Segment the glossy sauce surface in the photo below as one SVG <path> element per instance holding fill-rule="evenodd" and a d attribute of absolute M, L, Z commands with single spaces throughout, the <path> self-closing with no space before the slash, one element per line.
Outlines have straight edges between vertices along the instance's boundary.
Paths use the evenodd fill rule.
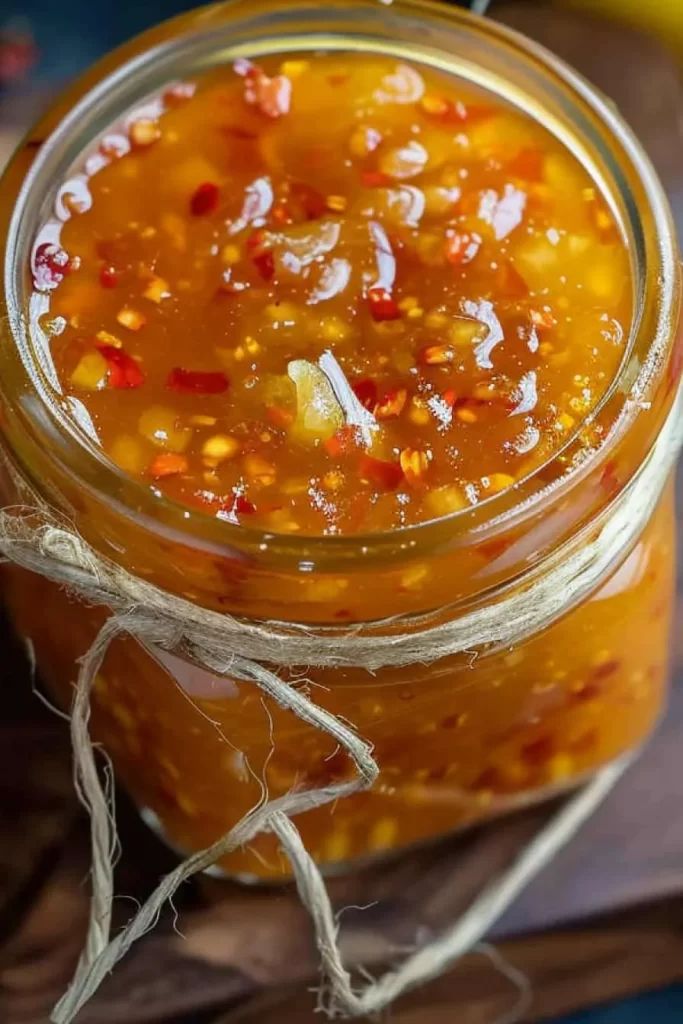
<path fill-rule="evenodd" d="M 53 228 L 37 240 L 32 267 L 36 287 L 50 296 L 51 351 L 61 386 L 112 460 L 155 492 L 225 520 L 280 532 L 343 534 L 391 529 L 448 514 L 515 484 L 559 449 L 604 394 L 623 357 L 632 312 L 628 255 L 612 216 L 586 171 L 542 125 L 452 78 L 382 57 L 340 54 L 239 63 L 170 89 L 101 140 L 81 174 L 63 186 L 58 204 L 59 236 Z"/>

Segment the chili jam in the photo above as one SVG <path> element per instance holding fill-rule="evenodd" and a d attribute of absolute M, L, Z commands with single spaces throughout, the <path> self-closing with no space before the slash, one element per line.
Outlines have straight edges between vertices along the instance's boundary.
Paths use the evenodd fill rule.
<path fill-rule="evenodd" d="M 577 535 L 593 537 L 632 468 L 631 437 L 614 442 L 604 469 L 493 537 L 472 533 L 461 546 L 402 539 L 399 529 L 466 510 L 460 521 L 496 492 L 523 500 L 523 480 L 542 467 L 544 483 L 574 437 L 587 458 L 604 440 L 598 409 L 624 360 L 633 317 L 631 255 L 598 184 L 558 138 L 530 116 L 459 78 L 369 53 L 335 53 L 241 61 L 169 87 L 100 137 L 58 194 L 56 216 L 36 237 L 30 266 L 62 402 L 105 457 L 145 488 L 144 521 L 132 499 L 122 513 L 106 488 L 65 489 L 69 513 L 96 550 L 188 601 L 255 621 L 281 619 L 298 624 L 366 624 L 389 617 L 410 628 L 422 613 L 441 622 L 510 591 Z M 606 571 L 601 584 L 547 628 L 519 642 L 403 667 L 279 669 L 282 678 L 355 727 L 372 748 L 381 772 L 374 789 L 296 817 L 304 842 L 319 864 L 338 864 L 419 842 L 573 785 L 643 741 L 662 709 L 672 598 L 674 505 L 669 487 L 634 547 Z M 211 674 L 176 656 L 118 636 L 102 664 L 92 695 L 92 731 L 141 807 L 179 850 L 193 851 L 212 842 L 262 799 L 352 778 L 353 766 L 331 738 L 291 715 L 247 682 Z M 47 580 L 8 568 L 4 592 L 18 630 L 32 641 L 44 679 L 66 707 L 71 697 L 74 665 L 96 638 L 109 610 L 79 605 Z M 220 862 L 227 872 L 274 878 L 290 874 L 273 835 L 263 835 Z M 166 528 L 167 498 L 190 524 L 187 533 Z M 204 527 L 226 534 L 225 547 L 192 543 Z M 354 557 L 338 563 L 319 554 L 350 540 Z M 376 549 L 396 535 L 396 557 L 376 557 Z M 295 551 L 291 559 L 272 555 L 271 543 Z M 424 529 L 451 531 L 443 520 Z"/>
<path fill-rule="evenodd" d="M 600 400 L 621 362 L 631 314 L 628 255 L 612 214 L 579 162 L 543 126 L 493 97 L 433 71 L 375 56 L 311 55 L 236 64 L 171 88 L 102 139 L 80 175 L 61 189 L 64 224 L 33 249 L 34 286 L 50 293 L 51 350 L 63 391 L 75 401 L 108 457 L 155 492 L 233 523 L 245 522 L 271 531 L 325 534 L 383 531 L 443 516 L 514 485 L 558 450 Z"/>

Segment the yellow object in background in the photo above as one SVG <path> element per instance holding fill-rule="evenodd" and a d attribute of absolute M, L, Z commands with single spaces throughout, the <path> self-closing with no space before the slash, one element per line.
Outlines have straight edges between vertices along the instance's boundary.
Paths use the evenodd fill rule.
<path fill-rule="evenodd" d="M 560 0 L 560 5 L 614 17 L 656 35 L 683 61 L 683 0 Z"/>

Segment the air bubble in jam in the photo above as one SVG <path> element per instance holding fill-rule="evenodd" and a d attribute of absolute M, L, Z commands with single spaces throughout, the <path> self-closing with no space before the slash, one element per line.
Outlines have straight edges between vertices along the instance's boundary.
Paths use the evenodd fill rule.
<path fill-rule="evenodd" d="M 631 317 L 628 256 L 617 224 L 588 174 L 547 130 L 505 102 L 454 77 L 386 57 L 339 54 L 243 60 L 168 87 L 105 134 L 58 192 L 56 215 L 36 241 L 31 269 L 35 287 L 49 298 L 48 318 L 65 326 L 49 340 L 64 391 L 85 408 L 106 454 L 155 493 L 225 522 L 312 535 L 385 531 L 452 513 L 513 488 L 549 458 L 599 402 L 622 359 Z M 168 435 L 182 440 L 182 449 L 159 451 L 152 425 L 162 409 Z"/>

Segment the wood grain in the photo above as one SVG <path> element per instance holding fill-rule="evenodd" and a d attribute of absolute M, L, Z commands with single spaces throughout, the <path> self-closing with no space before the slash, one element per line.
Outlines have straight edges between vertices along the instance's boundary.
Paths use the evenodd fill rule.
<path fill-rule="evenodd" d="M 530 1024 L 589 1005 L 666 985 L 683 975 L 683 901 L 677 900 L 671 903 L 614 915 L 594 923 L 547 935 L 543 934 L 496 945 L 498 957 L 527 978 L 531 993 L 529 1005 L 518 1015 L 519 1024 Z M 504 1018 L 518 1007 L 518 992 L 486 955 L 470 955 L 444 976 L 399 1000 L 391 1010 L 391 1024 L 459 1024 L 491 1024 Z M 312 1024 L 311 995 L 298 988 L 288 992 L 263 994 L 219 1016 L 213 1024 Z"/>

